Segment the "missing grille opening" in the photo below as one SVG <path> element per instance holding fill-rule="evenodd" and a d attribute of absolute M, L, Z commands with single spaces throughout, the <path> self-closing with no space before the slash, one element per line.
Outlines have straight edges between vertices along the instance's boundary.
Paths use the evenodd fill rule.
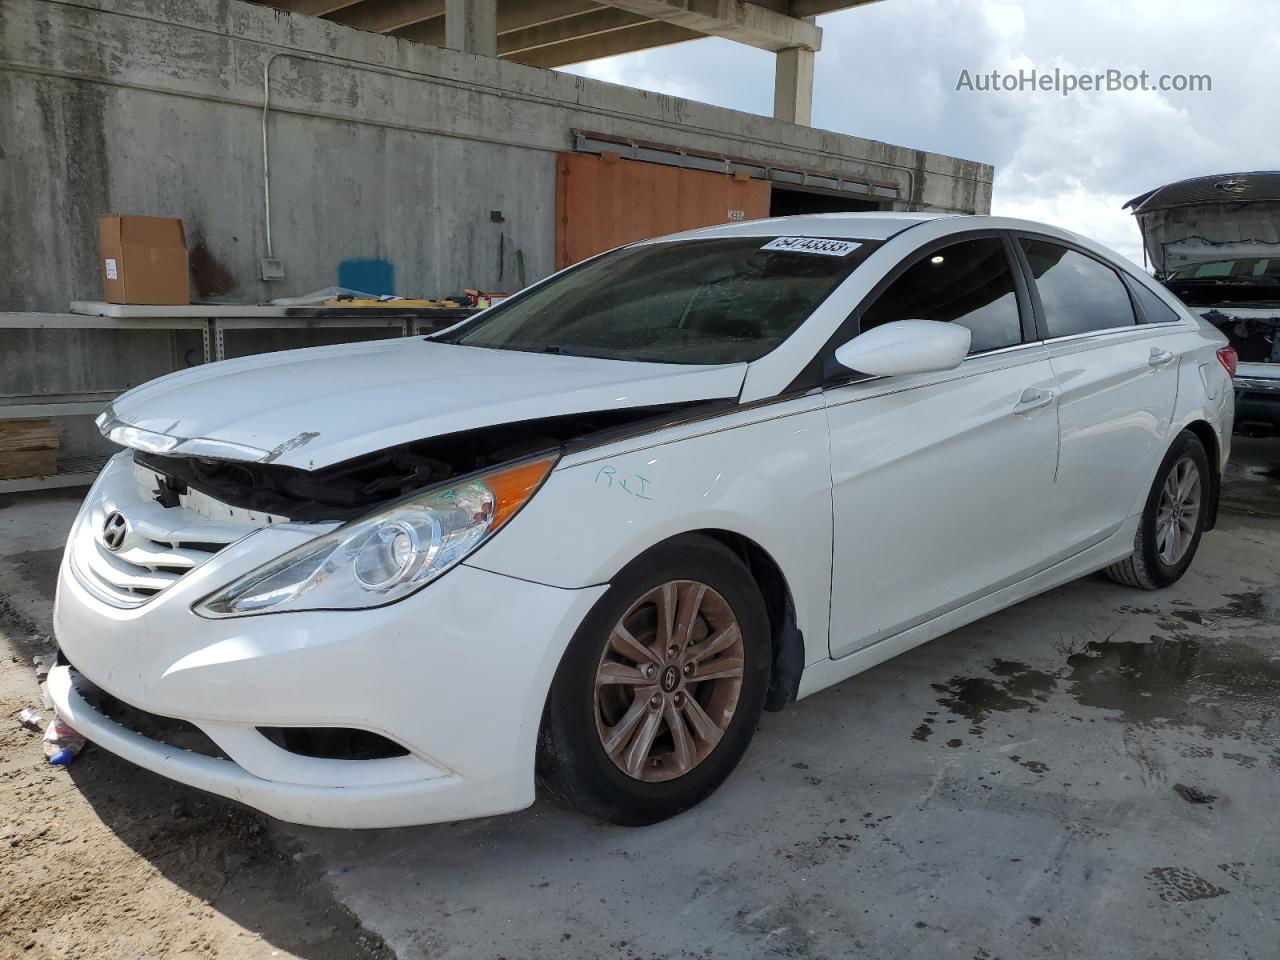
<path fill-rule="evenodd" d="M 222 760 L 231 759 L 204 732 L 190 722 L 153 714 L 125 703 L 95 685 L 76 670 L 60 652 L 59 663 L 68 665 L 73 670 L 76 690 L 87 703 L 104 716 L 128 730 L 170 747 Z"/>

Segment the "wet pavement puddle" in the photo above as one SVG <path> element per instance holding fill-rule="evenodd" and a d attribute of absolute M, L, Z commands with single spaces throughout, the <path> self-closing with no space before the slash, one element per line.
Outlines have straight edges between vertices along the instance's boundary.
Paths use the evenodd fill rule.
<path fill-rule="evenodd" d="M 1271 749 L 1280 723 L 1280 655 L 1269 655 L 1262 644 L 1245 642 L 1253 638 L 1271 646 L 1275 639 L 1252 636 L 1249 629 L 1280 623 L 1280 589 L 1226 595 L 1224 604 L 1212 609 L 1182 609 L 1166 610 L 1121 608 L 1121 612 L 1156 615 L 1156 625 L 1168 633 L 1150 635 L 1148 642 L 1107 639 L 1064 650 L 1065 663 L 1053 672 L 1008 659 L 993 659 L 987 676 L 958 676 L 932 685 L 947 715 L 932 710 L 910 736 L 923 743 L 947 724 L 966 722 L 969 736 L 982 737 L 993 714 L 1040 710 L 1053 693 L 1066 693 L 1077 705 L 1109 712 L 1108 718 L 1136 728 L 1186 728 L 1207 737 L 1243 738 Z M 1221 754 L 1244 768 L 1254 767 L 1261 758 L 1244 751 Z M 1184 755 L 1213 755 L 1212 748 L 1187 743 L 1178 751 Z M 1041 762 L 1009 757 L 1026 768 L 1040 772 Z M 1280 769 L 1280 753 L 1267 758 L 1273 768 Z M 961 742 L 953 738 L 945 746 L 959 746 Z"/>

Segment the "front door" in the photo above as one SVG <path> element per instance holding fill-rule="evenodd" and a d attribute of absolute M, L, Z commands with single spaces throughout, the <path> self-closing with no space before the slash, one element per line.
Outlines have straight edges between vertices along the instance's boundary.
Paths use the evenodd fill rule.
<path fill-rule="evenodd" d="M 961 323 L 973 331 L 971 354 L 956 370 L 867 380 L 829 388 L 825 393 L 830 433 L 834 516 L 831 653 L 836 658 L 894 635 L 1022 578 L 1044 563 L 1042 529 L 1051 493 L 1057 452 L 1056 383 L 1044 346 L 1027 335 L 1011 267 L 1000 237 L 983 237 L 927 251 L 862 312 L 861 330 L 892 320 L 925 319 Z"/>

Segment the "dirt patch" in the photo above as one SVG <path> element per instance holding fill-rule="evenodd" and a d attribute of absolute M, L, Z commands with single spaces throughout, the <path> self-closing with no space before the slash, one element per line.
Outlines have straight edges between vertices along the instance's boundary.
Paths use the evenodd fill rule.
<path fill-rule="evenodd" d="M 1184 903 L 1215 898 L 1227 894 L 1228 890 L 1202 877 L 1190 870 L 1180 867 L 1159 867 L 1149 871 L 1146 876 L 1162 901 Z"/>
<path fill-rule="evenodd" d="M 47 615 L 12 598 L 0 598 L 0 958 L 144 958 L 160 960 L 218 957 L 233 960 L 267 957 L 343 960 L 393 956 L 379 937 L 366 931 L 321 880 L 319 864 L 295 852 L 264 816 L 155 776 L 91 746 L 66 770 L 50 767 L 43 756 L 39 734 L 20 727 L 15 716 L 27 705 L 49 715 L 40 700 L 29 656 L 48 649 Z M 5 580 L 50 595 L 57 550 L 24 555 L 20 573 L 11 559 L 0 563 Z"/>

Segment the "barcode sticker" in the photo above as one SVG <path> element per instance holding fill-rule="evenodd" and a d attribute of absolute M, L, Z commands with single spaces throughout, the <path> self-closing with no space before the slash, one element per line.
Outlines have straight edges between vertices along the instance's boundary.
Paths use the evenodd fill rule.
<path fill-rule="evenodd" d="M 105 271 L 107 279 L 112 280 L 118 279 L 117 261 L 113 258 L 105 258 Z"/>
<path fill-rule="evenodd" d="M 802 237 L 778 237 L 760 248 L 766 251 L 776 251 L 804 253 L 840 257 L 845 256 L 862 246 L 859 242 L 824 238 Z"/>

